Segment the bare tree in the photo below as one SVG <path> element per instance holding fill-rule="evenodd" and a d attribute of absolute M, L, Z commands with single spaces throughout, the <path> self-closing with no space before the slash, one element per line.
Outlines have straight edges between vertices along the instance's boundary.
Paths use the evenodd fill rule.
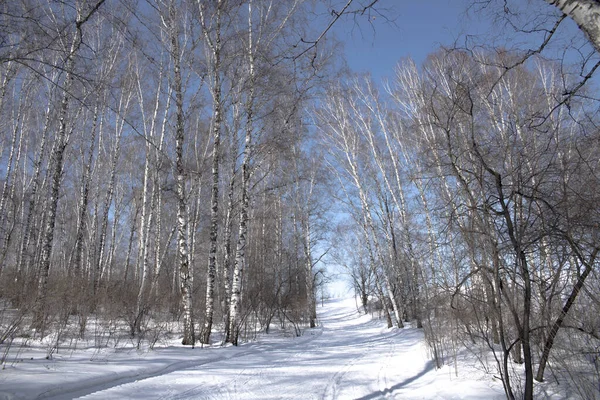
<path fill-rule="evenodd" d="M 70 92 L 74 78 L 74 71 L 77 53 L 82 43 L 84 26 L 103 4 L 105 0 L 100 0 L 89 9 L 85 9 L 82 5 L 78 5 L 74 28 L 73 36 L 64 61 L 66 74 L 63 86 L 63 95 L 59 111 L 59 126 L 52 153 L 52 182 L 44 231 L 40 264 L 40 275 L 34 324 L 37 328 L 43 331 L 45 323 L 45 305 L 48 287 L 48 280 L 56 217 L 63 167 L 63 158 L 68 142 L 67 115 L 71 98 Z"/>
<path fill-rule="evenodd" d="M 188 253 L 188 220 L 187 201 L 185 189 L 185 172 L 183 156 L 183 148 L 185 140 L 184 105 L 184 93 L 181 70 L 181 51 L 178 25 L 178 15 L 175 8 L 175 4 L 168 4 L 168 11 L 169 20 L 165 22 L 165 27 L 168 31 L 171 43 L 170 53 L 173 61 L 173 89 L 175 93 L 176 118 L 175 133 L 175 157 L 177 205 L 177 241 L 180 285 L 181 289 L 181 302 L 183 310 L 183 336 L 182 345 L 195 345 L 194 325 L 192 311 L 192 294 L 190 266 L 190 261 Z"/>
<path fill-rule="evenodd" d="M 359 100 L 353 97 L 342 88 L 338 88 L 328 99 L 324 108 L 319 114 L 321 128 L 324 132 L 330 152 L 338 157 L 336 161 L 342 169 L 348 178 L 339 178 L 345 186 L 347 179 L 357 193 L 362 216 L 358 219 L 360 225 L 364 224 L 365 234 L 365 241 L 372 246 L 372 262 L 377 264 L 381 270 L 381 289 L 385 291 L 393 310 L 397 325 L 402 327 L 402 314 L 401 305 L 392 289 L 392 283 L 389 269 L 386 265 L 384 253 L 373 214 L 371 198 L 374 194 L 365 180 L 368 175 L 372 184 L 377 185 L 377 178 L 374 179 L 373 171 L 369 170 L 368 163 L 363 162 L 364 154 L 361 154 L 361 130 L 371 128 L 360 122 L 361 114 L 357 104 Z"/>
<path fill-rule="evenodd" d="M 221 77 L 222 71 L 222 44 L 221 40 L 222 28 L 222 16 L 225 4 L 222 0 L 218 0 L 214 9 L 214 15 L 207 15 L 206 5 L 199 1 L 201 23 L 206 45 L 208 49 L 210 58 L 209 65 L 211 83 L 210 89 L 213 102 L 213 117 L 211 122 L 213 142 L 212 159 L 211 219 L 210 238 L 210 248 L 208 260 L 208 268 L 206 288 L 206 301 L 205 320 L 200 340 L 203 344 L 209 344 L 213 321 L 214 307 L 218 236 L 219 204 L 219 186 L 220 146 L 223 114 Z"/>

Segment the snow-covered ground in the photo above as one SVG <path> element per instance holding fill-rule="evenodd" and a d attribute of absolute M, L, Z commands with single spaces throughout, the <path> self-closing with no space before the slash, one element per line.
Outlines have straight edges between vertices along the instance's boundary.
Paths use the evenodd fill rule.
<path fill-rule="evenodd" d="M 192 349 L 174 345 L 141 352 L 131 349 L 123 351 L 91 349 L 59 352 L 50 360 L 45 360 L 45 353 L 22 348 L 19 360 L 0 371 L 0 399 L 28 399 L 41 398 L 64 399 L 78 398 L 93 399 L 373 399 L 384 398 L 421 399 L 504 399 L 501 384 L 473 367 L 461 366 L 458 377 L 448 368 L 436 370 L 428 357 L 421 330 L 412 328 L 386 329 L 384 321 L 357 313 L 355 299 L 329 300 L 319 311 L 320 328 L 305 331 L 302 337 L 288 337 L 277 334 L 261 335 L 257 341 L 239 346 L 199 348 Z"/>

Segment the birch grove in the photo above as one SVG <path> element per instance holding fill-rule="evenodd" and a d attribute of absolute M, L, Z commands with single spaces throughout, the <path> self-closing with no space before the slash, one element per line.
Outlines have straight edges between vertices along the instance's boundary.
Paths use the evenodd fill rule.
<path fill-rule="evenodd" d="M 342 71 L 343 56 L 331 34 L 336 21 L 364 17 L 378 2 L 354 0 L 324 4 L 300 0 L 147 0 L 139 3 L 110 0 L 64 2 L 34 0 L 0 5 L 0 26 L 5 27 L 0 48 L 0 349 L 21 337 L 50 343 L 48 357 L 60 346 L 93 337 L 99 347 L 126 342 L 140 348 L 176 335 L 185 346 L 239 344 L 276 329 L 299 336 L 319 326 L 318 310 L 335 263 L 340 265 L 356 294 L 358 310 L 385 319 L 389 328 L 421 327 L 435 367 L 454 366 L 464 350 L 477 354 L 485 368 L 501 380 L 507 398 L 533 398 L 535 391 L 556 376 L 567 377 L 583 398 L 598 397 L 599 286 L 598 282 L 599 126 L 595 78 L 598 61 L 597 5 L 587 1 L 537 1 L 544 9 L 539 48 L 519 50 L 485 44 L 476 48 L 441 48 L 421 62 L 401 60 L 388 82 Z M 531 20 L 519 25 L 513 2 L 499 2 L 516 32 L 527 33 Z M 569 39 L 559 28 L 570 17 L 578 37 Z M 483 1 L 477 5 L 489 8 L 495 1 Z"/>
<path fill-rule="evenodd" d="M 304 161 L 306 133 L 300 121 L 321 67 L 324 72 L 331 54 L 321 29 L 305 26 L 312 5 L 302 0 L 229 2 L 181 1 L 150 1 L 142 7 L 113 1 L 77 2 L 71 8 L 40 0 L 24 20 L 18 20 L 19 6 L 13 3 L 1 15 L 13 35 L 1 55 L 0 86 L 2 185 L 0 196 L 0 270 L 2 309 L 16 317 L 14 326 L 33 327 L 38 337 L 77 324 L 80 337 L 90 335 L 89 318 L 101 319 L 108 330 L 123 325 L 138 344 L 164 334 L 165 321 L 182 321 L 184 344 L 246 341 L 260 329 L 268 330 L 273 321 L 294 327 L 299 335 L 306 319 L 308 327 L 316 327 L 315 288 L 320 279 L 311 247 L 316 243 L 307 232 L 302 243 L 291 239 L 296 228 L 284 216 L 293 211 L 302 222 L 307 220 L 291 195 L 295 181 L 285 170 L 296 156 Z M 312 178 L 311 188 L 325 184 Z M 18 39 L 28 36 L 27 47 Z"/>

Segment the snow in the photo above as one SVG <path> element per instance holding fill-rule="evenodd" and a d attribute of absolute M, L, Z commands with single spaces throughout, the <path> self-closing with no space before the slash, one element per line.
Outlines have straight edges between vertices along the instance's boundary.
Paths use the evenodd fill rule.
<path fill-rule="evenodd" d="M 19 362 L 8 363 L 0 373 L 0 399 L 31 399 L 36 398 L 69 399 L 73 398 L 96 399 L 367 399 L 392 398 L 415 399 L 504 399 L 501 383 L 462 360 L 457 378 L 454 368 L 435 369 L 424 342 L 422 330 L 414 328 L 386 328 L 384 320 L 357 312 L 355 298 L 329 300 L 319 310 L 319 328 L 305 329 L 302 337 L 291 337 L 276 333 L 260 335 L 256 341 L 236 347 L 214 346 L 194 349 L 173 345 L 142 351 L 131 349 L 125 351 L 89 349 L 60 351 L 47 361 L 43 349 L 19 349 Z"/>

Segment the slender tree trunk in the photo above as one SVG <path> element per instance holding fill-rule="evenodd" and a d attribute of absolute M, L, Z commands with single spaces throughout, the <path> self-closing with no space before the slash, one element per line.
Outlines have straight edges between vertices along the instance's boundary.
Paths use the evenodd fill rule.
<path fill-rule="evenodd" d="M 89 189 L 91 177 L 91 168 L 94 156 L 96 139 L 98 116 L 98 106 L 96 106 L 94 112 L 93 122 L 87 161 L 85 163 L 82 178 L 82 184 L 80 196 L 78 222 L 72 265 L 69 266 L 69 271 L 73 270 L 73 275 L 76 280 L 80 277 L 82 266 L 83 245 L 89 202 Z"/>
<path fill-rule="evenodd" d="M 585 267 L 584 272 L 580 275 L 559 315 L 553 324 L 550 332 L 545 342 L 542 355 L 540 359 L 538 370 L 535 379 L 539 382 L 543 382 L 545 369 L 549 358 L 550 352 L 553 346 L 555 338 L 564 321 L 570 309 L 575 302 L 579 293 L 583 287 L 586 279 L 591 272 L 597 254 L 600 249 L 596 248 L 591 255 L 590 260 L 584 263 Z"/>
<path fill-rule="evenodd" d="M 31 183 L 31 190 L 29 194 L 29 198 L 27 210 L 27 215 L 25 225 L 23 228 L 23 235 L 20 250 L 17 259 L 17 267 L 15 279 L 15 283 L 19 283 L 22 278 L 23 269 L 24 265 L 28 264 L 30 239 L 32 232 L 32 227 L 37 201 L 38 189 L 40 186 L 40 178 L 49 128 L 50 110 L 49 105 L 45 114 L 45 122 L 39 149 L 34 159 L 33 166 L 33 175 Z"/>
<path fill-rule="evenodd" d="M 105 277 L 105 281 L 110 282 L 113 277 L 114 256 L 118 245 L 122 240 L 117 240 L 117 233 L 122 210 L 123 202 L 123 196 L 120 192 L 120 188 L 117 184 L 116 192 L 116 196 L 115 207 L 113 218 L 113 222 L 111 230 L 111 238 L 110 245 L 108 253 L 108 258 L 104 268 L 102 272 L 101 279 Z"/>
<path fill-rule="evenodd" d="M 238 345 L 239 327 L 240 321 L 241 295 L 243 272 L 245 261 L 245 251 L 247 239 L 247 232 L 248 210 L 249 199 L 247 191 L 248 169 L 244 161 L 242 176 L 242 204 L 240 212 L 240 219 L 238 240 L 236 248 L 236 255 L 234 263 L 231 292 L 230 311 L 230 323 L 229 330 L 230 342 L 235 345 Z M 247 155 L 243 156 L 246 160 Z"/>
<path fill-rule="evenodd" d="M 304 240 L 306 263 L 306 286 L 307 304 L 310 328 L 315 328 L 317 316 L 316 313 L 316 298 L 314 284 L 315 278 L 313 268 L 312 246 L 311 239 L 311 231 L 310 216 L 306 215 L 306 219 L 307 217 Z"/>
<path fill-rule="evenodd" d="M 240 213 L 238 240 L 236 248 L 236 254 L 233 271 L 230 306 L 230 325 L 229 332 L 232 345 L 237 345 L 240 325 L 241 294 L 243 274 L 246 258 L 245 254 L 248 231 L 247 227 L 248 221 L 249 195 L 250 161 L 252 154 L 252 137 L 254 113 L 255 74 L 253 40 L 252 33 L 252 20 L 253 16 L 252 9 L 252 1 L 248 1 L 248 49 L 247 49 L 249 73 L 249 91 L 245 107 L 246 111 L 246 120 L 244 149 L 242 155 L 242 172 L 241 193 L 242 199 Z"/>
<path fill-rule="evenodd" d="M 188 218 L 185 189 L 185 170 L 183 156 L 183 149 L 185 138 L 185 130 L 183 100 L 183 91 L 180 62 L 180 53 L 178 31 L 175 27 L 178 23 L 176 17 L 174 6 L 170 6 L 171 22 L 173 26 L 171 33 L 171 50 L 174 67 L 174 88 L 176 100 L 176 173 L 177 197 L 178 204 L 177 211 L 177 241 L 181 298 L 183 313 L 183 335 L 182 344 L 194 346 L 195 340 L 193 317 L 191 277 L 187 235 L 188 231 Z"/>
<path fill-rule="evenodd" d="M 137 95 L 142 116 L 144 129 L 145 151 L 144 171 L 141 196 L 140 219 L 140 225 L 138 233 L 138 255 L 132 275 L 133 281 L 139 284 L 136 302 L 136 315 L 132 334 L 139 330 L 142 317 L 147 308 L 146 299 L 150 282 L 149 250 L 151 226 L 155 211 L 156 201 L 155 191 L 161 189 L 154 187 L 151 177 L 152 172 L 151 167 L 154 152 L 153 147 L 157 122 L 161 103 L 162 85 L 164 71 L 161 63 L 158 85 L 155 92 L 152 112 L 151 116 L 146 116 L 145 111 L 144 91 L 142 87 L 143 78 L 140 71 L 136 71 Z M 165 109 L 165 118 L 169 108 L 171 96 L 171 91 L 169 87 Z M 148 127 L 148 117 L 151 121 Z"/>
<path fill-rule="evenodd" d="M 138 266 L 134 272 L 134 278 L 141 271 L 141 276 L 135 281 L 139 281 L 139 285 L 136 303 L 136 315 L 132 335 L 140 331 L 140 327 L 142 316 L 146 311 L 146 295 L 149 277 L 149 258 L 148 254 L 149 240 L 148 238 L 154 211 L 152 205 L 148 206 L 148 197 L 152 197 L 151 202 L 154 201 L 153 191 L 148 195 L 149 186 L 150 164 L 150 145 L 146 144 L 146 158 L 144 172 L 144 179 L 142 197 L 142 209 L 140 221 L 138 257 Z"/>
<path fill-rule="evenodd" d="M 206 291 L 206 299 L 205 320 L 201 338 L 202 344 L 209 344 L 213 321 L 217 255 L 219 215 L 218 210 L 220 151 L 221 127 L 222 120 L 221 79 L 221 18 L 222 0 L 218 0 L 216 7 L 216 18 L 215 35 L 214 40 L 210 38 L 203 12 L 201 14 L 205 38 L 212 52 L 212 71 L 213 85 L 212 89 L 213 103 L 213 111 L 212 132 L 213 140 L 212 163 L 211 217 L 210 230 L 210 241 Z"/>
<path fill-rule="evenodd" d="M 43 332 L 45 328 L 46 312 L 46 302 L 50 265 L 59 195 L 62 177 L 64 153 L 68 142 L 67 121 L 70 98 L 70 89 L 72 85 L 75 62 L 75 55 L 82 41 L 81 32 L 81 16 L 77 15 L 76 30 L 71 47 L 67 56 L 65 69 L 66 73 L 64 84 L 63 95 L 59 111 L 59 125 L 54 144 L 51 157 L 51 173 L 52 177 L 51 186 L 41 248 L 40 265 L 40 274 L 38 282 L 37 295 L 34 312 L 33 326 L 38 330 Z"/>
<path fill-rule="evenodd" d="M 28 96 L 24 95 L 19 107 L 18 115 L 15 116 L 13 132 L 11 142 L 11 146 L 8 161 L 6 167 L 6 172 L 5 179 L 0 200 L 0 228 L 3 231 L 4 235 L 0 252 L 0 277 L 4 267 L 10 241 L 14 227 L 14 215 L 12 222 L 5 221 L 9 215 L 6 209 L 8 199 L 14 198 L 15 183 L 11 183 L 13 173 L 13 169 L 17 169 L 20 161 L 23 137 L 23 126 L 22 115 L 23 101 L 26 101 Z M 14 159 L 16 150 L 16 160 Z"/>
<path fill-rule="evenodd" d="M 232 243 L 233 220 L 234 202 L 235 180 L 237 157 L 232 155 L 237 154 L 237 140 L 236 127 L 234 127 L 234 137 L 232 140 L 231 152 L 232 154 L 231 176 L 227 196 L 227 204 L 224 228 L 225 251 L 223 263 L 222 277 L 224 285 L 223 290 L 223 297 L 222 297 L 224 312 L 225 342 L 230 342 L 230 324 L 231 284 L 231 280 L 232 270 L 231 266 L 232 252 Z"/>
<path fill-rule="evenodd" d="M 125 265 L 123 275 L 123 282 L 126 286 L 129 278 L 131 263 L 131 256 L 133 248 L 134 239 L 136 228 L 136 223 L 139 212 L 139 208 L 134 202 L 135 212 L 131 221 L 131 226 L 129 238 L 128 242 L 128 246 L 125 259 Z"/>
<path fill-rule="evenodd" d="M 120 156 L 121 142 L 121 138 L 124 126 L 124 121 L 121 121 L 121 125 L 116 127 L 116 131 L 114 149 L 112 153 L 110 170 L 107 191 L 104 200 L 100 225 L 100 234 L 98 246 L 98 253 L 95 266 L 93 286 L 93 294 L 96 295 L 100 284 L 104 274 L 106 264 L 104 261 L 110 209 L 113 202 L 113 198 L 115 189 L 115 180 L 118 161 Z M 128 93 L 127 99 L 125 100 L 124 109 L 126 109 L 131 97 Z"/>

